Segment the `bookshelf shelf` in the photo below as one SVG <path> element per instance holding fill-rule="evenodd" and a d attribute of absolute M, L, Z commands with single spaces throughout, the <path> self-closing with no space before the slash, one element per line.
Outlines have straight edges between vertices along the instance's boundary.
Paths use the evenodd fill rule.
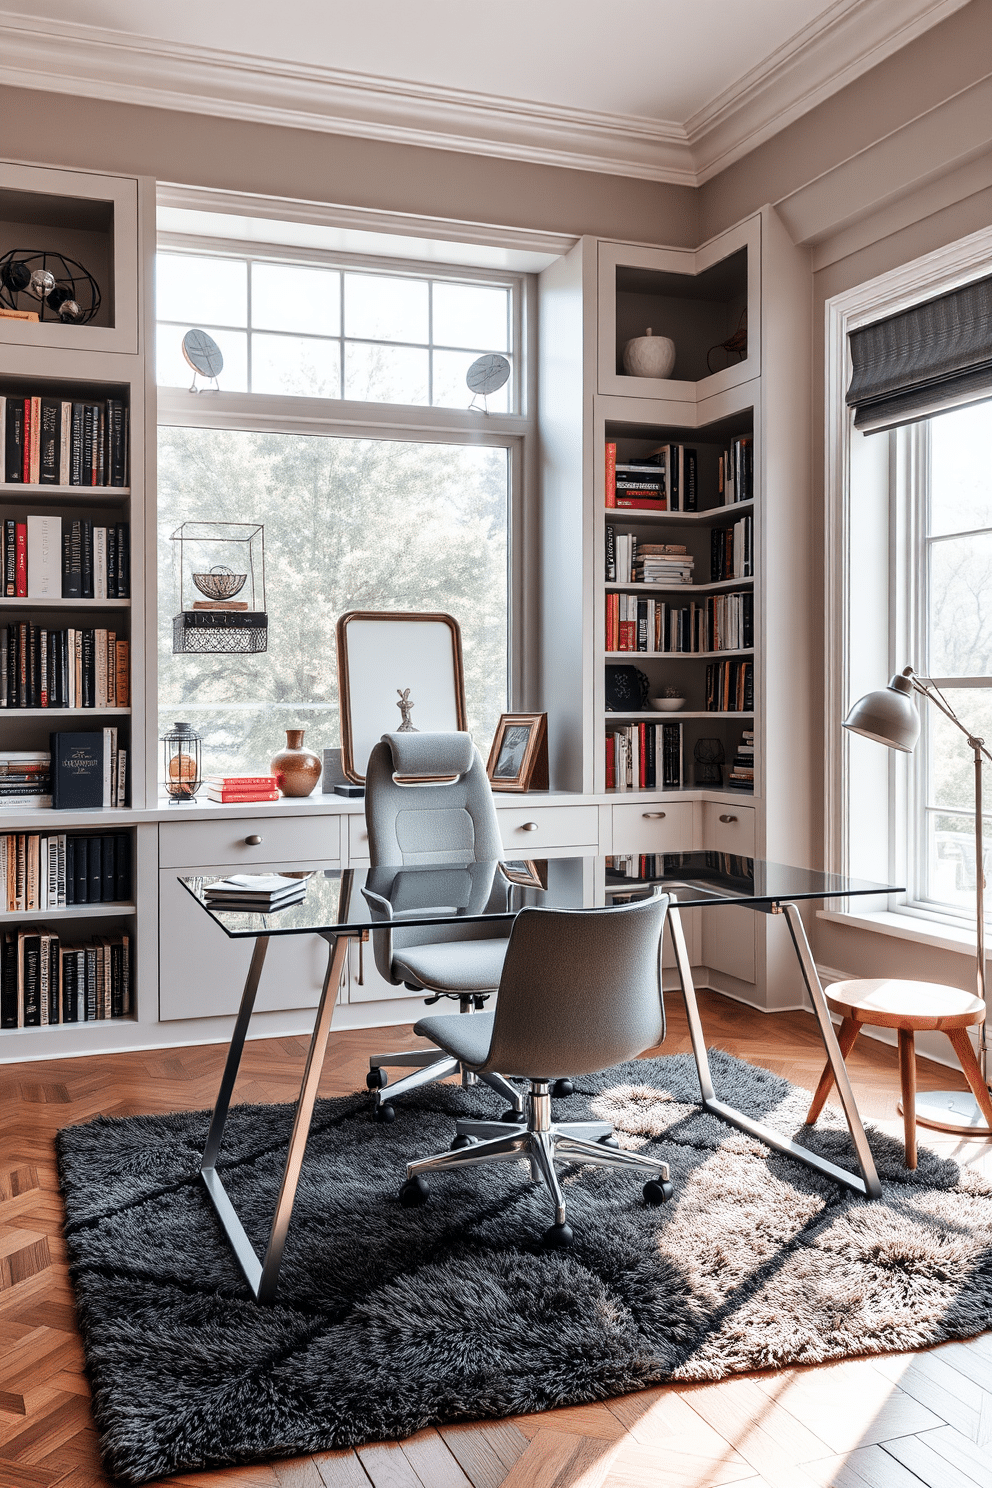
<path fill-rule="evenodd" d="M 107 918 L 121 916 L 134 916 L 137 911 L 136 904 L 127 902 L 103 902 L 95 904 L 69 906 L 59 909 L 52 909 L 6 912 L 0 912 L 0 924 L 31 923 L 41 921 L 74 919 Z"/>
<path fill-rule="evenodd" d="M 18 597 L 0 597 L 0 608 L 17 608 L 31 610 L 52 610 L 56 609 L 69 610 L 98 611 L 110 609 L 123 609 L 130 608 L 132 603 L 131 599 L 71 599 L 61 598 L 45 599 Z"/>
<path fill-rule="evenodd" d="M 652 710 L 623 712 L 615 711 L 607 711 L 602 715 L 606 721 L 616 720 L 657 722 L 690 719 L 698 720 L 747 719 L 755 717 L 753 712 L 702 710 L 677 710 L 673 712 L 657 712 Z"/>
<path fill-rule="evenodd" d="M 608 651 L 603 653 L 606 661 L 639 659 L 640 661 L 658 659 L 690 661 L 709 660 L 721 660 L 734 657 L 754 656 L 754 648 L 743 649 L 691 652 Z M 656 718 L 664 718 L 664 714 L 651 714 Z"/>
<path fill-rule="evenodd" d="M 131 487 L 83 486 L 65 486 L 49 484 L 36 484 L 0 482 L 0 501 L 5 504 L 18 503 L 27 496 L 32 503 L 44 502 L 60 506 L 75 504 L 96 506 L 123 505 L 131 496 Z"/>
<path fill-rule="evenodd" d="M 673 584 L 637 582 L 625 583 L 605 582 L 605 592 L 635 593 L 664 593 L 693 594 L 731 592 L 744 588 L 753 588 L 754 579 L 749 577 L 695 584 Z"/>
<path fill-rule="evenodd" d="M 82 719 L 108 715 L 129 716 L 133 710 L 129 707 L 111 707 L 80 708 L 7 708 L 0 711 L 0 718 L 18 719 L 27 718 L 53 719 L 58 718 L 78 718 Z"/>
<path fill-rule="evenodd" d="M 649 511 L 626 508 L 604 507 L 604 514 L 607 520 L 636 524 L 644 523 L 663 525 L 697 525 L 704 526 L 721 525 L 724 521 L 734 522 L 742 515 L 754 512 L 753 498 L 728 505 L 723 505 L 694 512 Z"/>

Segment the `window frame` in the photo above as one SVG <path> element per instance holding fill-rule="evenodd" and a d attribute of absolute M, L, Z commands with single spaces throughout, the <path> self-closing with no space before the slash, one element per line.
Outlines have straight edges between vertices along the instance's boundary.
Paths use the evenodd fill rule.
<path fill-rule="evenodd" d="M 377 273 L 460 283 L 492 283 L 511 288 L 511 359 L 514 413 L 490 413 L 442 407 L 275 394 L 218 392 L 200 396 L 184 388 L 157 387 L 153 369 L 149 375 L 157 397 L 156 426 L 199 428 L 506 448 L 508 452 L 507 653 L 507 710 L 512 711 L 528 706 L 533 689 L 539 564 L 534 537 L 537 530 L 536 349 L 536 274 L 358 254 L 177 233 L 158 233 L 157 250 L 240 258 L 262 262 L 366 270 Z M 147 681 L 150 718 L 158 718 L 158 656 L 153 646 Z M 155 369 L 158 326 L 153 307 L 153 338 L 148 365 Z M 155 449 L 149 451 L 154 474 Z M 155 586 L 154 554 L 150 572 Z"/>

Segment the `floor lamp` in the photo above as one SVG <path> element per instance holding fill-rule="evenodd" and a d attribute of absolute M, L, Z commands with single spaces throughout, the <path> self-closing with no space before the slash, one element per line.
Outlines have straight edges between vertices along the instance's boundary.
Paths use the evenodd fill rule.
<path fill-rule="evenodd" d="M 984 740 L 977 738 L 962 724 L 930 679 L 917 677 L 912 667 L 906 667 L 902 673 L 892 677 L 887 687 L 869 693 L 853 705 L 842 727 L 899 751 L 911 753 L 918 740 L 922 721 L 912 695 L 918 693 L 930 700 L 966 737 L 974 755 L 975 793 L 976 931 L 976 966 L 977 996 L 986 1002 L 982 796 L 982 756 L 992 762 L 992 755 L 984 746 Z M 925 1092 L 916 1097 L 916 1118 L 922 1125 L 979 1136 L 992 1135 L 973 1095 L 957 1091 Z M 979 1066 L 983 1079 L 988 1085 L 986 1020 L 980 1026 Z"/>

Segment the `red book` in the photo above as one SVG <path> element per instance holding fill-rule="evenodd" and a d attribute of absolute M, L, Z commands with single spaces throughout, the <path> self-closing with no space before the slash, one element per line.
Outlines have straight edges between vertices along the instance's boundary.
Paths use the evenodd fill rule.
<path fill-rule="evenodd" d="M 15 591 L 16 597 L 27 597 L 27 530 L 26 523 L 17 522 L 16 527 L 16 539 L 15 546 L 16 564 Z"/>
<path fill-rule="evenodd" d="M 208 787 L 227 790 L 236 789 L 243 789 L 252 790 L 258 788 L 269 790 L 275 789 L 276 785 L 275 778 L 271 773 L 263 776 L 227 777 L 209 775 L 205 780 Z"/>
<path fill-rule="evenodd" d="M 616 504 L 616 459 L 617 447 L 615 442 L 606 442 L 606 473 L 605 504 L 607 508 L 613 508 Z"/>
<path fill-rule="evenodd" d="M 617 649 L 621 652 L 636 652 L 636 621 L 620 621 L 619 626 L 619 643 Z"/>
<path fill-rule="evenodd" d="M 25 484 L 30 483 L 31 473 L 31 433 L 32 411 L 32 398 L 24 398 L 23 456 L 23 470 L 22 477 Z"/>
<path fill-rule="evenodd" d="M 615 737 L 612 733 L 606 736 L 606 745 L 605 756 L 606 768 L 605 787 L 607 791 L 616 789 L 615 760 Z"/>
<path fill-rule="evenodd" d="M 610 504 L 618 508 L 628 509 L 662 511 L 667 511 L 667 498 L 656 499 L 641 497 L 618 496 L 614 494 L 614 500 Z"/>
<path fill-rule="evenodd" d="M 266 791 L 262 790 L 232 791 L 221 791 L 213 789 L 208 789 L 209 798 L 223 803 L 240 802 L 254 802 L 280 799 L 278 790 Z"/>
<path fill-rule="evenodd" d="M 638 724 L 639 742 L 639 785 L 642 789 L 646 787 L 646 758 L 647 754 L 646 745 L 646 733 L 647 725 L 642 722 Z"/>

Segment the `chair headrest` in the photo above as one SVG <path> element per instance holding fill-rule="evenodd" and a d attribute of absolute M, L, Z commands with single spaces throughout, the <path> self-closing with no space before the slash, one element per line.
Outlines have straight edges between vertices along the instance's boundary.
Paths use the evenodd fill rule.
<path fill-rule="evenodd" d="M 394 774 L 403 777 L 448 777 L 464 775 L 471 767 L 474 755 L 474 743 L 469 732 L 397 732 L 384 734 L 381 739 L 391 750 Z"/>

